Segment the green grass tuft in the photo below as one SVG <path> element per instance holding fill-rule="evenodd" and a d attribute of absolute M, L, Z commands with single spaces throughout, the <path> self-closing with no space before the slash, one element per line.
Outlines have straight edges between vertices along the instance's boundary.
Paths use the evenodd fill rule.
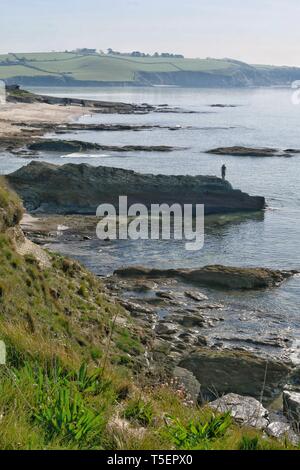
<path fill-rule="evenodd" d="M 136 424 L 147 427 L 153 422 L 154 417 L 154 413 L 153 409 L 152 404 L 141 399 L 136 399 L 138 400 L 133 400 L 128 403 L 124 411 L 123 417 Z"/>

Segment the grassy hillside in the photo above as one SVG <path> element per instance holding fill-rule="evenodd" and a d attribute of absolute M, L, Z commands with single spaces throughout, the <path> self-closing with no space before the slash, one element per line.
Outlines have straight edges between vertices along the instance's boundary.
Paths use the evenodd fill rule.
<path fill-rule="evenodd" d="M 228 415 L 214 414 L 211 410 L 192 405 L 183 389 L 156 371 L 151 374 L 144 356 L 145 349 L 151 347 L 151 333 L 130 318 L 127 312 L 105 293 L 101 281 L 74 261 L 49 253 L 47 263 L 42 266 L 35 254 L 20 255 L 14 240 L 20 230 L 17 225 L 23 206 L 1 181 L 0 186 L 0 208 L 3 214 L 8 213 L 0 230 L 0 339 L 5 341 L 7 349 L 7 364 L 0 366 L 0 412 L 1 420 L 0 449 L 228 449 L 286 449 L 292 446 L 264 437 L 256 431 L 238 427 Z"/>
<path fill-rule="evenodd" d="M 229 73 L 233 69 L 232 65 L 225 61 L 192 59 L 137 58 L 117 56 L 91 55 L 82 56 L 77 54 L 63 53 L 45 53 L 33 54 L 20 54 L 0 56 L 0 61 L 4 61 L 5 65 L 0 66 L 0 78 L 4 79 L 9 77 L 26 76 L 38 76 L 48 74 L 55 74 L 59 76 L 67 75 L 76 80 L 115 81 L 134 81 L 136 72 L 152 72 L 150 73 L 185 71 L 202 71 L 212 73 L 219 70 Z M 16 65 L 17 60 L 23 65 Z"/>
<path fill-rule="evenodd" d="M 11 83 L 46 84 L 44 85 L 59 84 L 79 85 L 84 84 L 114 84 L 153 85 L 158 84 L 188 86 L 237 86 L 285 84 L 300 78 L 300 69 L 288 67 L 252 66 L 241 62 L 228 59 L 219 60 L 215 59 L 194 59 L 151 57 L 134 57 L 118 55 L 107 55 L 93 54 L 87 55 L 64 52 L 55 52 L 51 53 L 19 53 L 0 56 L 0 78 Z"/>

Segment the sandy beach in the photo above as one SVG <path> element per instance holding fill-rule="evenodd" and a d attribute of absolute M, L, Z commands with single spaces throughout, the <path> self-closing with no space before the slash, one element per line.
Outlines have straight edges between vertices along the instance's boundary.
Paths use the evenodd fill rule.
<path fill-rule="evenodd" d="M 26 123 L 26 128 L 25 132 L 30 133 L 33 131 L 38 133 L 39 129 L 27 127 L 30 123 L 52 124 L 57 125 L 69 122 L 89 112 L 89 108 L 84 108 L 77 106 L 65 106 L 42 103 L 8 103 L 0 106 L 0 138 L 10 138 L 14 136 L 19 137 L 24 136 L 24 128 L 21 123 Z"/>

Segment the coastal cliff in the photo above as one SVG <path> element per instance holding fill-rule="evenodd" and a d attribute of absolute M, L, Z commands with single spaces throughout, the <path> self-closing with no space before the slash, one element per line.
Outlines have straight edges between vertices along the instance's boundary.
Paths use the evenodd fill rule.
<path fill-rule="evenodd" d="M 2 62 L 0 59 L 0 78 L 8 84 L 19 84 L 25 86 L 77 86 L 96 87 L 107 86 L 113 87 L 120 86 L 166 86 L 220 88 L 248 87 L 261 86 L 289 86 L 294 81 L 300 79 L 300 69 L 296 67 L 254 65 L 228 58 L 220 59 L 209 58 L 205 59 L 161 58 L 146 57 L 136 58 L 97 54 L 87 55 L 56 53 L 54 59 L 51 53 L 36 54 L 17 56 L 17 54 L 2 56 Z M 81 73 L 84 68 L 85 74 Z M 55 70 L 52 68 L 54 62 Z"/>

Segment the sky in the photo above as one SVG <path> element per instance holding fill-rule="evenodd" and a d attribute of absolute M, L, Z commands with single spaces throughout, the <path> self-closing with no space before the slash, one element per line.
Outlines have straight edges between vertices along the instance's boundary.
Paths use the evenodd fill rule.
<path fill-rule="evenodd" d="M 162 52 L 182 53 L 187 57 L 214 57 L 218 58 L 229 57 L 255 64 L 293 65 L 300 66 L 299 46 L 300 42 L 300 0 L 99 0 L 0 0 L 0 53 L 17 52 L 34 52 L 72 49 L 86 47 L 104 50 L 108 48 L 121 51 L 139 50 L 147 53 Z"/>

